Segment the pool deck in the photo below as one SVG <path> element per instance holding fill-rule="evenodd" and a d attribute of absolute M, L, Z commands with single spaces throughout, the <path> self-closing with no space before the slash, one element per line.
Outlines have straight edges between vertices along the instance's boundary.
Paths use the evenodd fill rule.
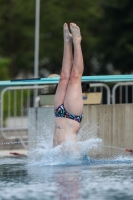
<path fill-rule="evenodd" d="M 20 155 L 13 155 L 9 153 L 25 154 L 23 155 L 27 156 L 28 152 L 28 150 L 24 149 L 13 149 L 11 150 L 0 150 L 0 157 L 8 157 L 6 156 L 12 157 L 16 157 Z"/>

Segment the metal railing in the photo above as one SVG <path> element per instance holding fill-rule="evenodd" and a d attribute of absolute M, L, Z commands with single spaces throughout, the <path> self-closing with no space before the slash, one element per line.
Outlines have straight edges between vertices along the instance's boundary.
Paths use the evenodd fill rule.
<path fill-rule="evenodd" d="M 110 104 L 110 92 L 111 94 L 109 86 L 103 83 L 93 83 L 95 84 L 90 84 L 90 87 L 93 88 L 93 92 L 97 92 L 99 88 L 99 91 L 103 93 L 105 89 L 105 94 L 106 104 Z M 102 94 L 102 99 L 101 104 L 103 104 L 103 96 Z"/>
<path fill-rule="evenodd" d="M 112 90 L 112 104 L 114 104 L 121 103 L 119 104 L 126 103 L 133 103 L 133 82 L 120 82 L 122 83 L 118 83 L 115 85 L 114 86 Z"/>
<path fill-rule="evenodd" d="M 23 146 L 26 149 L 26 145 L 24 141 L 26 139 L 28 139 L 28 108 L 31 107 L 39 107 L 39 103 L 40 99 L 38 95 L 35 99 L 34 91 L 42 89 L 44 89 L 44 85 L 39 85 L 41 86 L 17 86 L 7 87 L 2 90 L 0 100 L 0 115 L 1 119 L 0 124 L 0 131 L 3 138 L 9 140 L 19 140 Z M 107 104 L 110 104 L 110 91 L 109 87 L 105 84 L 101 83 L 96 84 L 94 83 L 95 84 L 90 84 L 91 89 L 95 92 L 99 91 L 101 92 L 105 91 L 106 98 L 107 100 Z M 27 121 L 27 123 L 24 122 Z"/>
<path fill-rule="evenodd" d="M 13 87 L 8 87 L 3 89 L 1 93 L 0 104 L 0 131 L 1 135 L 4 139 L 11 140 L 19 140 L 24 148 L 26 148 L 26 146 L 24 140 L 28 138 L 28 108 L 31 107 L 36 107 L 36 100 L 34 101 L 35 98 L 34 93 L 35 90 L 43 89 L 45 87 L 41 85 L 42 86 L 27 86 L 19 87 L 21 86 Z"/>
<path fill-rule="evenodd" d="M 2 91 L 0 95 L 0 133 L 4 139 L 13 140 L 21 140 L 21 143 L 25 149 L 26 146 L 23 140 L 28 139 L 27 133 L 28 129 L 28 125 L 25 125 L 24 120 L 28 122 L 28 107 L 39 107 L 40 103 L 40 97 L 36 95 L 38 90 L 43 89 L 45 84 L 57 84 L 60 78 L 43 78 L 35 80 L 11 81 L 0 81 L 0 86 L 6 86 Z M 85 82 L 91 81 L 90 82 L 96 81 L 99 83 L 91 83 L 90 85 L 91 91 L 96 92 L 103 92 L 101 104 L 108 104 L 113 103 L 111 104 L 122 103 L 133 103 L 133 82 L 126 82 L 133 80 L 133 75 L 120 75 L 118 76 L 94 76 L 82 77 L 82 81 Z M 117 82 L 119 81 L 123 81 L 125 82 L 120 82 L 115 85 L 112 90 L 112 95 L 109 86 L 104 82 Z M 17 120 L 21 121 L 18 127 Z M 28 85 L 26 86 L 18 86 L 16 85 Z M 7 125 L 7 121 L 11 125 L 11 126 Z M 11 118 L 15 119 L 12 123 Z M 8 87 L 10 84 L 13 87 Z M 42 83 L 44 85 L 38 85 Z M 112 102 L 110 101 L 112 97 Z M 8 133 L 12 132 L 12 134 Z"/>
<path fill-rule="evenodd" d="M 21 142 L 24 148 L 26 148 L 26 146 L 24 142 L 25 139 L 28 139 L 28 108 L 31 107 L 39 107 L 40 103 L 39 105 L 40 100 L 39 96 L 35 96 L 37 90 L 39 90 L 44 89 L 44 85 L 33 85 L 31 86 L 17 86 L 7 87 L 2 90 L 0 98 L 0 132 L 2 136 L 4 139 L 13 140 L 21 140 Z M 113 87 L 112 92 L 112 96 L 109 86 L 103 83 L 91 83 L 90 86 L 92 92 L 101 92 L 103 93 L 105 98 L 103 99 L 102 97 L 102 101 L 101 104 L 110 104 L 111 102 L 111 95 L 112 97 L 112 104 L 121 103 L 133 103 L 133 82 L 120 82 L 122 83 L 118 83 Z M 27 121 L 27 124 L 25 124 L 25 121 Z"/>

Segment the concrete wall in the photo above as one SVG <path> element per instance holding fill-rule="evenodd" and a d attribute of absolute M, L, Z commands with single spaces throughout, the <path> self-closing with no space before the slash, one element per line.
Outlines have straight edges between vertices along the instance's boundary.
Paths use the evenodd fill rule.
<path fill-rule="evenodd" d="M 88 139 L 89 135 L 90 136 L 89 132 L 92 132 L 95 136 L 100 138 L 103 140 L 103 144 L 111 146 L 113 146 L 121 148 L 133 148 L 133 104 L 118 104 L 114 105 L 84 105 L 84 108 L 82 126 L 84 126 L 85 125 L 83 134 L 84 134 L 83 140 L 84 139 Z M 31 108 L 29 111 L 29 119 L 30 123 L 29 134 L 29 140 L 32 140 L 37 135 L 44 132 L 43 129 L 44 123 L 45 123 L 53 129 L 54 118 L 53 111 L 53 107 L 47 108 L 42 107 L 37 109 Z M 115 150 L 110 148 L 104 150 L 109 153 L 111 153 Z M 95 132 L 93 129 L 94 126 Z M 30 148 L 32 148 L 31 145 Z M 37 143 L 37 138 L 36 141 Z"/>
<path fill-rule="evenodd" d="M 17 139 L 18 140 L 12 139 L 7 139 L 3 138 L 3 137 L 0 133 L 0 150 L 6 150 L 19 149 L 23 149 L 23 147 L 19 140 Z M 8 137 L 16 136 L 16 138 L 20 138 L 22 136 L 27 136 L 28 138 L 28 129 L 26 130 L 25 130 L 17 131 L 19 130 L 15 131 L 10 131 L 12 130 L 8 131 L 4 131 L 4 135 L 6 135 Z M 27 141 L 27 139 L 23 139 L 26 141 Z M 27 143 L 26 144 L 27 146 Z"/>
<path fill-rule="evenodd" d="M 115 105 L 85 105 L 84 108 L 84 117 L 82 123 L 82 124 L 86 123 L 86 119 L 90 122 L 90 126 L 92 124 L 98 124 L 99 127 L 97 131 L 97 136 L 103 139 L 103 140 L 106 144 L 124 148 L 128 147 L 129 148 L 133 148 L 133 104 L 117 104 Z"/>
<path fill-rule="evenodd" d="M 91 123 L 87 126 L 91 126 L 97 125 L 98 127 L 95 135 L 103 140 L 103 144 L 106 145 L 122 148 L 129 148 L 133 149 L 133 104 L 117 104 L 115 105 L 85 105 L 84 108 L 84 117 L 82 123 L 82 125 L 86 123 L 87 120 Z M 104 153 L 109 154 L 114 154 L 125 153 L 121 151 L 113 148 L 108 148 L 104 147 Z"/>

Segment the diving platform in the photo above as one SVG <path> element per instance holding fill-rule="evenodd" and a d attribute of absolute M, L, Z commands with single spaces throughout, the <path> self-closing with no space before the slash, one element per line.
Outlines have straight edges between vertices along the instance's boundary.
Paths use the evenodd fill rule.
<path fill-rule="evenodd" d="M 24 85 L 22 86 L 29 85 L 37 85 L 54 84 L 58 84 L 59 80 L 59 77 L 56 77 L 52 78 L 41 78 L 25 79 L 17 79 L 4 81 L 0 81 L 0 86 L 17 86 Z M 110 75 L 94 76 L 82 76 L 82 82 L 99 83 L 117 82 L 125 82 L 129 81 L 127 82 L 133 81 L 133 74 L 129 74 L 131 75 Z"/>

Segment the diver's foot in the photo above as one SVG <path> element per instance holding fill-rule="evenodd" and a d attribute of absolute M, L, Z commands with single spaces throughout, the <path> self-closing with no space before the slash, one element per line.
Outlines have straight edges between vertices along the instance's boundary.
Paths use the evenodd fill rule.
<path fill-rule="evenodd" d="M 82 38 L 81 36 L 80 29 L 75 23 L 70 23 L 70 28 L 72 35 L 73 39 L 73 43 L 80 43 Z"/>
<path fill-rule="evenodd" d="M 64 42 L 72 42 L 72 35 L 69 31 L 68 26 L 66 23 L 63 25 L 64 35 Z"/>

